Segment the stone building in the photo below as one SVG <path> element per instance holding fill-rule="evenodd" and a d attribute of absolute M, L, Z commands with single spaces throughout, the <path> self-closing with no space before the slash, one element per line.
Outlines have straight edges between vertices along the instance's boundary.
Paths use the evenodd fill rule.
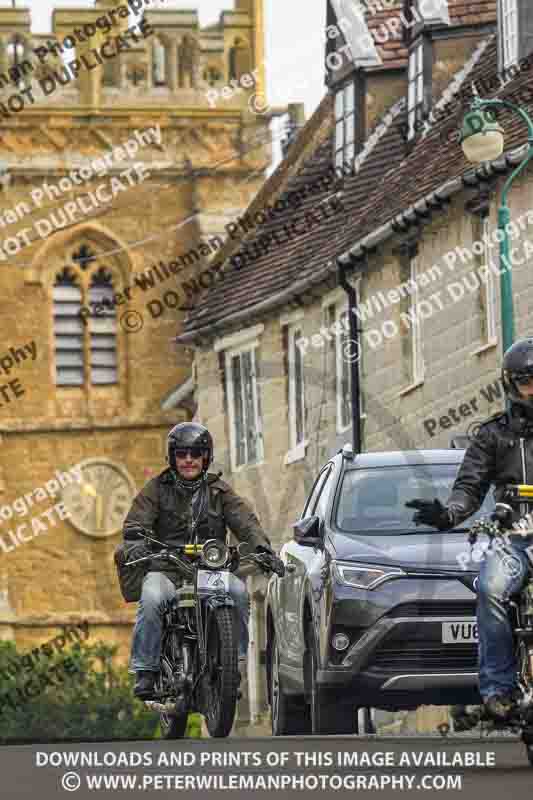
<path fill-rule="evenodd" d="M 121 524 L 136 490 L 165 466 L 164 441 L 170 426 L 195 414 L 188 398 L 176 399 L 174 389 L 190 375 L 191 355 L 171 342 L 185 312 L 195 302 L 199 275 L 222 245 L 226 225 L 246 207 L 263 182 L 270 155 L 268 120 L 246 111 L 250 92 L 264 92 L 262 0 L 237 0 L 235 10 L 222 12 L 218 23 L 201 29 L 196 10 L 150 9 L 150 2 L 97 0 L 92 8 L 55 9 L 51 34 L 32 34 L 29 10 L 0 8 L 0 319 L 2 324 L 0 428 L 0 635 L 25 648 L 50 638 L 67 622 L 88 619 L 92 638 L 118 644 L 122 661 L 128 654 L 135 605 L 126 606 L 119 592 L 111 556 L 121 536 Z M 218 106 L 207 102 L 208 89 L 224 86 L 255 67 L 255 85 Z"/>
<path fill-rule="evenodd" d="M 439 14 L 424 14 L 412 0 L 365 17 L 365 23 L 347 33 L 340 23 L 348 5 L 335 0 L 327 3 L 327 95 L 248 210 L 248 217 L 269 206 L 280 208 L 277 218 L 262 224 L 241 241 L 228 242 L 220 257 L 226 259 L 224 280 L 207 292 L 198 311 L 191 313 L 177 342 L 195 347 L 194 370 L 198 414 L 224 445 L 219 455 L 236 488 L 250 496 L 278 548 L 292 536 L 291 524 L 300 517 L 310 486 L 322 464 L 352 437 L 351 362 L 360 387 L 362 450 L 388 450 L 448 447 L 453 437 L 465 434 L 469 425 L 502 408 L 499 380 L 500 346 L 497 209 L 503 181 L 525 155 L 526 128 L 507 110 L 498 117 L 505 130 L 505 155 L 476 169 L 465 160 L 456 131 L 477 90 L 484 96 L 513 99 L 531 111 L 533 104 L 530 64 L 529 6 L 521 0 L 501 3 L 485 0 L 474 5 L 455 0 L 438 4 Z M 533 187 L 531 166 L 514 184 L 509 199 L 513 221 L 512 259 L 517 336 L 531 332 Z M 254 643 L 252 721 L 267 719 L 264 679 L 264 581 L 251 584 L 257 635 Z M 357 173 L 315 192 L 306 189 L 332 166 L 348 162 Z M 351 341 L 347 293 L 338 282 L 341 263 L 357 296 L 358 340 Z M 433 730 L 443 716 L 421 712 L 413 723 L 422 731 Z M 326 220 L 310 221 L 334 196 L 343 209 Z M 281 236 L 293 225 L 301 230 L 288 241 Z"/>

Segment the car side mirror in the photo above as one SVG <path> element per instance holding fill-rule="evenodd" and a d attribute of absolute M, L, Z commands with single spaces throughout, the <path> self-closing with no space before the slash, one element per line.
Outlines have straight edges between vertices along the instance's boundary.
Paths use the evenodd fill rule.
<path fill-rule="evenodd" d="M 319 516 L 313 516 L 300 520 L 293 525 L 294 539 L 300 546 L 318 547 L 323 543 L 323 522 Z"/>

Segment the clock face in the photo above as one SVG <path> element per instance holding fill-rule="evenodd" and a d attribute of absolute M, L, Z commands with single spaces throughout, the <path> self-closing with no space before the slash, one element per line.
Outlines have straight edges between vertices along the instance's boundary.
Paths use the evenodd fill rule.
<path fill-rule="evenodd" d="M 62 500 L 70 515 L 69 522 L 82 533 L 95 537 L 105 537 L 114 535 L 121 531 L 124 519 L 130 509 L 133 500 L 136 494 L 136 488 L 125 468 L 106 459 L 90 459 L 79 464 L 82 477 L 81 483 L 75 482 L 63 488 Z"/>

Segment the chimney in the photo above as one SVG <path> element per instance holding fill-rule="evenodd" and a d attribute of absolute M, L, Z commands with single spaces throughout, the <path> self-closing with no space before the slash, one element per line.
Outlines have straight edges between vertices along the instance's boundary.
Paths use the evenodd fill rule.
<path fill-rule="evenodd" d="M 287 136 L 282 140 L 281 145 L 284 159 L 285 158 L 290 147 L 297 137 L 299 132 L 305 125 L 305 108 L 304 103 L 288 103 L 288 112 L 289 118 Z"/>

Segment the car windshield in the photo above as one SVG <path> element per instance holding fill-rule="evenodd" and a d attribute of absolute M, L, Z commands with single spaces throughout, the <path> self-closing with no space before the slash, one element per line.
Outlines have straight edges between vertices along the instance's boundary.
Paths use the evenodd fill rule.
<path fill-rule="evenodd" d="M 412 520 L 415 509 L 406 508 L 405 503 L 410 500 L 419 499 L 432 500 L 437 497 L 444 504 L 448 498 L 460 464 L 422 464 L 357 470 L 353 469 L 346 472 L 343 479 L 336 515 L 336 526 L 344 532 L 372 533 L 379 532 L 393 533 L 428 532 L 437 530 L 426 526 L 415 526 Z M 489 514 L 494 507 L 493 491 L 489 491 L 480 510 L 462 523 L 461 527 L 469 526 L 473 520 L 482 515 Z"/>

